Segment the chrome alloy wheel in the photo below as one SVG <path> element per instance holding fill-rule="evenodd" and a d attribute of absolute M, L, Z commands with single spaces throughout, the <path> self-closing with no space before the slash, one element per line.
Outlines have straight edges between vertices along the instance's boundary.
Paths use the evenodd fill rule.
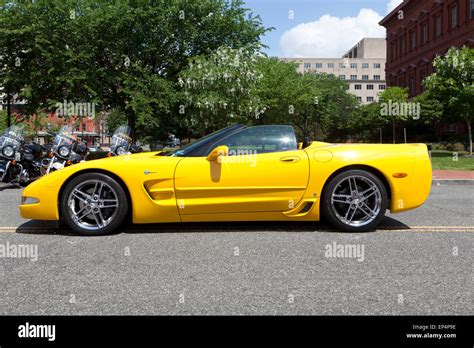
<path fill-rule="evenodd" d="M 76 185 L 72 190 L 68 197 L 67 202 L 68 212 L 73 222 L 79 227 L 86 230 L 93 231 L 98 230 L 103 228 L 113 221 L 118 212 L 119 202 L 117 194 L 111 186 L 100 180 L 87 180 Z"/>
<path fill-rule="evenodd" d="M 339 220 L 343 223 L 349 226 L 356 227 L 364 226 L 371 223 L 379 214 L 382 204 L 382 198 L 381 193 L 377 185 L 369 178 L 364 176 L 354 175 L 343 179 L 336 184 L 331 196 L 331 208 Z"/>

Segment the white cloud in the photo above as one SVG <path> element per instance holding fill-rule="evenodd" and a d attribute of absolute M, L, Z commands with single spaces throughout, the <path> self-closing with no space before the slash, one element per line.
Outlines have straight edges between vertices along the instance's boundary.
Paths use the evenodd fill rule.
<path fill-rule="evenodd" d="M 335 58 L 340 57 L 361 39 L 365 37 L 385 37 L 385 29 L 377 24 L 383 17 L 376 12 L 370 9 L 361 9 L 359 13 L 356 17 L 347 17 L 341 18 L 332 16 L 328 14 L 324 15 L 317 20 L 312 22 L 299 24 L 283 34 L 280 40 L 280 44 L 283 56 L 293 58 L 297 57 L 304 58 L 308 57 L 329 58 Z"/>
<path fill-rule="evenodd" d="M 388 4 L 387 5 L 387 14 L 393 10 L 404 1 L 402 0 L 390 0 Z"/>

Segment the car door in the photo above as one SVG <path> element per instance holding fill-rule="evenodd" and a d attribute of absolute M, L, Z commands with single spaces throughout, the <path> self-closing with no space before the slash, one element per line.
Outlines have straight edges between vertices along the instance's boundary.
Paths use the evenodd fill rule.
<path fill-rule="evenodd" d="M 177 166 L 175 173 L 175 188 L 179 212 L 183 215 L 192 214 L 200 214 L 283 211 L 290 210 L 300 201 L 303 196 L 307 186 L 309 174 L 309 160 L 305 151 L 296 149 L 297 145 L 292 128 L 287 126 L 258 126 L 245 129 L 211 146 L 209 152 L 214 148 L 220 145 L 228 146 L 228 155 L 219 156 L 219 160 L 210 161 L 205 157 L 185 157 Z"/>

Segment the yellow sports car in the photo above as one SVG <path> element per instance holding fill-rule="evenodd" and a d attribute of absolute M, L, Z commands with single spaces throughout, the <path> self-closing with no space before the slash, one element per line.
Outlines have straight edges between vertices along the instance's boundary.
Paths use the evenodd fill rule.
<path fill-rule="evenodd" d="M 152 152 L 101 159 L 85 162 L 62 169 L 47 175 L 27 186 L 23 191 L 20 211 L 23 218 L 42 220 L 62 220 L 72 229 L 81 235 L 103 235 L 117 230 L 126 218 L 131 218 L 134 223 L 186 222 L 205 221 L 318 221 L 323 217 L 337 229 L 354 232 L 372 230 L 381 221 L 387 208 L 394 213 L 413 209 L 422 205 L 429 195 L 432 177 L 430 161 L 426 144 L 402 144 L 392 145 L 362 144 L 298 143 L 293 128 L 285 125 L 253 126 L 233 125 L 213 133 L 170 153 Z"/>

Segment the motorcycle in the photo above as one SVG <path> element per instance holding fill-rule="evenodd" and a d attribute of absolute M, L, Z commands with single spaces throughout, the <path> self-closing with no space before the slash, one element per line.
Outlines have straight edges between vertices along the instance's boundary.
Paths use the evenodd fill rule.
<path fill-rule="evenodd" d="M 42 164 L 42 174 L 44 175 L 56 170 L 58 170 L 70 165 L 84 161 L 89 151 L 86 145 L 83 143 L 78 142 L 73 133 L 72 126 L 66 125 L 55 135 L 48 157 L 43 159 Z"/>
<path fill-rule="evenodd" d="M 0 181 L 2 182 L 22 185 L 26 185 L 41 176 L 41 158 L 43 153 L 43 149 L 41 145 L 33 143 L 25 144 L 23 134 L 23 126 L 15 125 L 6 129 L 4 133 L 0 138 Z"/>
<path fill-rule="evenodd" d="M 124 125 L 117 127 L 111 139 L 109 151 L 107 155 L 108 157 L 125 155 L 134 153 L 138 153 L 143 152 L 143 149 L 139 146 L 133 143 L 131 135 L 131 127 Z"/>

